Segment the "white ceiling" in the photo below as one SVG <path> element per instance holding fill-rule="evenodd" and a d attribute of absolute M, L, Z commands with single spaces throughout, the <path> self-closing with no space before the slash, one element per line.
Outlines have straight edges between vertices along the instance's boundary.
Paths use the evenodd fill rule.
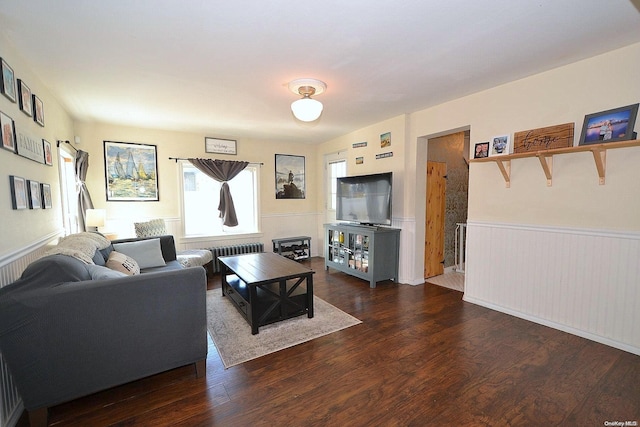
<path fill-rule="evenodd" d="M 640 41 L 640 12 L 629 0 L 139 0 L 0 0 L 0 31 L 75 119 L 191 132 L 232 139 L 246 138 L 319 143 L 391 117 L 411 112 Z M 326 106 L 320 120 L 308 125 L 293 119 L 289 106 L 297 97 L 286 88 L 289 81 L 309 77 L 327 82 L 327 91 L 316 98 Z"/>

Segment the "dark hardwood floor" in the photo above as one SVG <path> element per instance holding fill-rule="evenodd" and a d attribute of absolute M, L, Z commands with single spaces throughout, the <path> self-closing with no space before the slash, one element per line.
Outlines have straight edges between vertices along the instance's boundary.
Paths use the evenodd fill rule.
<path fill-rule="evenodd" d="M 360 319 L 363 323 L 347 329 L 225 370 L 214 345 L 210 342 L 206 378 L 195 379 L 193 366 L 180 368 L 51 408 L 49 425 L 64 426 L 250 426 L 414 426 L 447 425 L 484 426 L 604 426 L 606 421 L 640 421 L 640 357 L 629 353 L 462 301 L 462 293 L 433 285 L 411 286 L 382 281 L 375 290 L 366 282 L 332 270 L 325 272 L 322 257 L 304 262 L 315 270 L 314 285 L 317 296 Z M 219 292 L 219 277 L 214 276 L 208 285 Z M 27 416 L 22 416 L 19 426 L 28 426 Z"/>

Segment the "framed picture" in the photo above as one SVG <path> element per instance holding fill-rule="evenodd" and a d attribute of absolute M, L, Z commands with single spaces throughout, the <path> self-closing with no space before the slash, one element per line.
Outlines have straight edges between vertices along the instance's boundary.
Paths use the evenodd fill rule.
<path fill-rule="evenodd" d="M 26 84 L 23 80 L 19 79 L 17 80 L 18 84 L 19 106 L 20 110 L 26 114 L 31 117 L 33 113 L 32 95 L 31 90 Z"/>
<path fill-rule="evenodd" d="M 44 109 L 43 102 L 34 94 L 33 96 L 32 94 L 33 106 L 33 117 L 35 122 L 44 127 L 45 126 L 44 117 Z"/>
<path fill-rule="evenodd" d="M 1 76 L 1 83 L 0 88 L 3 94 L 9 99 L 13 102 L 16 102 L 16 85 L 14 72 L 13 70 L 4 59 L 0 59 Z"/>
<path fill-rule="evenodd" d="M 237 154 L 237 141 L 233 140 L 214 138 L 205 137 L 205 152 L 208 153 L 226 154 L 235 155 Z"/>
<path fill-rule="evenodd" d="M 26 209 L 28 205 L 26 181 L 24 178 L 15 176 L 10 176 L 10 189 L 12 201 L 12 209 L 17 210 Z"/>
<path fill-rule="evenodd" d="M 52 203 L 51 188 L 50 184 L 41 183 L 40 186 L 42 201 L 42 208 L 44 209 L 48 209 L 52 208 Z"/>
<path fill-rule="evenodd" d="M 24 157 L 39 163 L 43 164 L 45 163 L 43 145 L 43 139 L 37 139 L 29 135 L 27 135 L 21 132 L 18 132 L 16 143 L 16 150 L 17 154 Z"/>
<path fill-rule="evenodd" d="M 632 139 L 634 126 L 638 111 L 638 103 L 630 105 L 587 115 L 585 117 L 579 142 L 579 145 L 584 145 L 628 140 Z"/>
<path fill-rule="evenodd" d="M 489 149 L 489 142 L 483 142 L 479 143 L 476 143 L 475 145 L 474 158 L 484 158 L 488 157 Z"/>
<path fill-rule="evenodd" d="M 381 148 L 383 148 L 387 147 L 391 145 L 391 134 L 390 132 L 386 132 L 386 133 L 380 135 Z"/>
<path fill-rule="evenodd" d="M 44 139 L 43 138 L 44 159 L 44 163 L 47 165 L 52 166 L 53 164 L 53 156 L 51 143 Z"/>
<path fill-rule="evenodd" d="M 106 201 L 159 201 L 157 163 L 157 147 L 154 145 L 108 141 L 104 141 L 104 150 L 106 193 Z"/>
<path fill-rule="evenodd" d="M 489 156 L 495 156 L 506 155 L 510 153 L 510 135 L 504 135 L 502 136 L 497 136 L 492 138 L 491 143 Z"/>
<path fill-rule="evenodd" d="M 305 157 L 292 155 L 275 154 L 275 171 L 276 199 L 305 199 Z"/>
<path fill-rule="evenodd" d="M 31 180 L 27 180 L 28 197 L 29 203 L 29 209 L 40 209 L 41 207 L 40 183 L 36 181 Z"/>
<path fill-rule="evenodd" d="M 16 151 L 16 142 L 15 127 L 13 119 L 0 111 L 0 130 L 2 142 L 2 147 L 6 149 L 15 153 Z"/>

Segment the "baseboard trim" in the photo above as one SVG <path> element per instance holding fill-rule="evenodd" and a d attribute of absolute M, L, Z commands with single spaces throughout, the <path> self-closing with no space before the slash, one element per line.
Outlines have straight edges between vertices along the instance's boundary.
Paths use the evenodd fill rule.
<path fill-rule="evenodd" d="M 617 341 L 582 330 L 525 313 L 505 307 L 490 303 L 486 301 L 465 295 L 463 297 L 463 301 L 471 303 L 516 317 L 558 330 L 587 339 L 640 356 L 640 348 Z"/>

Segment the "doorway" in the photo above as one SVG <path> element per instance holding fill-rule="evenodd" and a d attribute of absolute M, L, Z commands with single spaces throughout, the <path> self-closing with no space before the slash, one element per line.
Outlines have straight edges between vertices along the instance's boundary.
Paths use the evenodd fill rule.
<path fill-rule="evenodd" d="M 61 203 L 65 235 L 67 235 L 79 232 L 78 215 L 78 209 L 76 183 L 75 172 L 75 156 L 63 148 L 64 144 L 59 146 L 59 165 Z"/>
<path fill-rule="evenodd" d="M 425 201 L 426 205 L 425 226 L 425 250 L 424 269 L 425 279 L 454 271 L 456 264 L 456 234 L 457 224 L 466 223 L 467 217 L 468 183 L 469 179 L 468 168 L 469 136 L 471 132 L 467 130 L 428 139 L 427 144 L 427 169 Z"/>

